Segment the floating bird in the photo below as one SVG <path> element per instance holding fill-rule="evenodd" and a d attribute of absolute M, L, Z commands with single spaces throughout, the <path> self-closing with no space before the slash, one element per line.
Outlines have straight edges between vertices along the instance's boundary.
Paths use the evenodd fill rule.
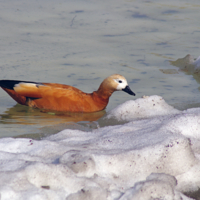
<path fill-rule="evenodd" d="M 95 112 L 100 111 L 105 109 L 109 101 L 109 97 L 111 96 L 114 91 L 124 91 L 131 95 L 135 95 L 131 90 L 128 85 L 127 81 L 122 75 L 115 74 L 106 78 L 101 84 L 98 90 L 91 93 L 85 93 L 78 89 L 74 87 L 67 85 L 55 83 L 45 83 L 24 81 L 12 80 L 0 80 L 0 87 L 4 90 L 16 101 L 20 104 L 35 108 L 51 110 L 60 111 L 67 112 L 65 111 L 76 112 Z"/>

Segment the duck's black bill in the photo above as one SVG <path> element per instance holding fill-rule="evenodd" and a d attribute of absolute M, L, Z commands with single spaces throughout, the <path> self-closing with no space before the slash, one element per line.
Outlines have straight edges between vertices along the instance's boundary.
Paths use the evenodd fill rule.
<path fill-rule="evenodd" d="M 136 96 L 135 95 L 134 91 L 133 93 L 129 86 L 126 86 L 123 90 L 122 88 L 123 91 L 131 95 L 132 95 Z"/>

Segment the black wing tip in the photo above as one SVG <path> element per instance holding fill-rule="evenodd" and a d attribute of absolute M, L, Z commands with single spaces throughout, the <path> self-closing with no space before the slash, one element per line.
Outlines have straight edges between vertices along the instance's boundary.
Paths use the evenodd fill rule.
<path fill-rule="evenodd" d="M 0 80 L 0 86 L 4 88 L 11 89 L 13 89 L 14 85 L 19 83 L 21 81 L 13 80 Z"/>
<path fill-rule="evenodd" d="M 31 83 L 40 84 L 35 82 L 30 81 L 26 81 L 16 80 L 0 80 L 0 87 L 13 90 L 13 89 L 15 85 L 23 82 L 24 83 Z"/>

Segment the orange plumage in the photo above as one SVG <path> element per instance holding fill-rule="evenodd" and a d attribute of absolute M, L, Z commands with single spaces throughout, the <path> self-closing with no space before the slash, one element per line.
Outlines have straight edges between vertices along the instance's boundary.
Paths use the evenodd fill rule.
<path fill-rule="evenodd" d="M 98 90 L 91 93 L 85 93 L 78 89 L 74 87 L 66 85 L 54 83 L 40 83 L 24 81 L 8 80 L 0 80 L 0 87 L 6 91 L 12 98 L 20 104 L 36 108 L 52 110 L 58 111 L 83 112 L 94 112 L 99 111 L 105 109 L 109 101 L 109 97 L 111 96 L 113 92 L 118 90 L 122 90 L 132 95 L 135 95 L 130 89 L 125 78 L 121 75 L 115 74 L 105 79 L 101 84 Z"/>

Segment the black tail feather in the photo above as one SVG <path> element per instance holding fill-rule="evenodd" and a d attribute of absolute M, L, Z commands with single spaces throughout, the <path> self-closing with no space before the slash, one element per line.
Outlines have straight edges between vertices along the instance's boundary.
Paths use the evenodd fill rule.
<path fill-rule="evenodd" d="M 28 83 L 32 83 L 39 84 L 35 82 L 26 81 L 12 80 L 0 80 L 0 87 L 1 87 L 13 90 L 13 89 L 15 85 L 20 83 L 21 82 Z"/>

